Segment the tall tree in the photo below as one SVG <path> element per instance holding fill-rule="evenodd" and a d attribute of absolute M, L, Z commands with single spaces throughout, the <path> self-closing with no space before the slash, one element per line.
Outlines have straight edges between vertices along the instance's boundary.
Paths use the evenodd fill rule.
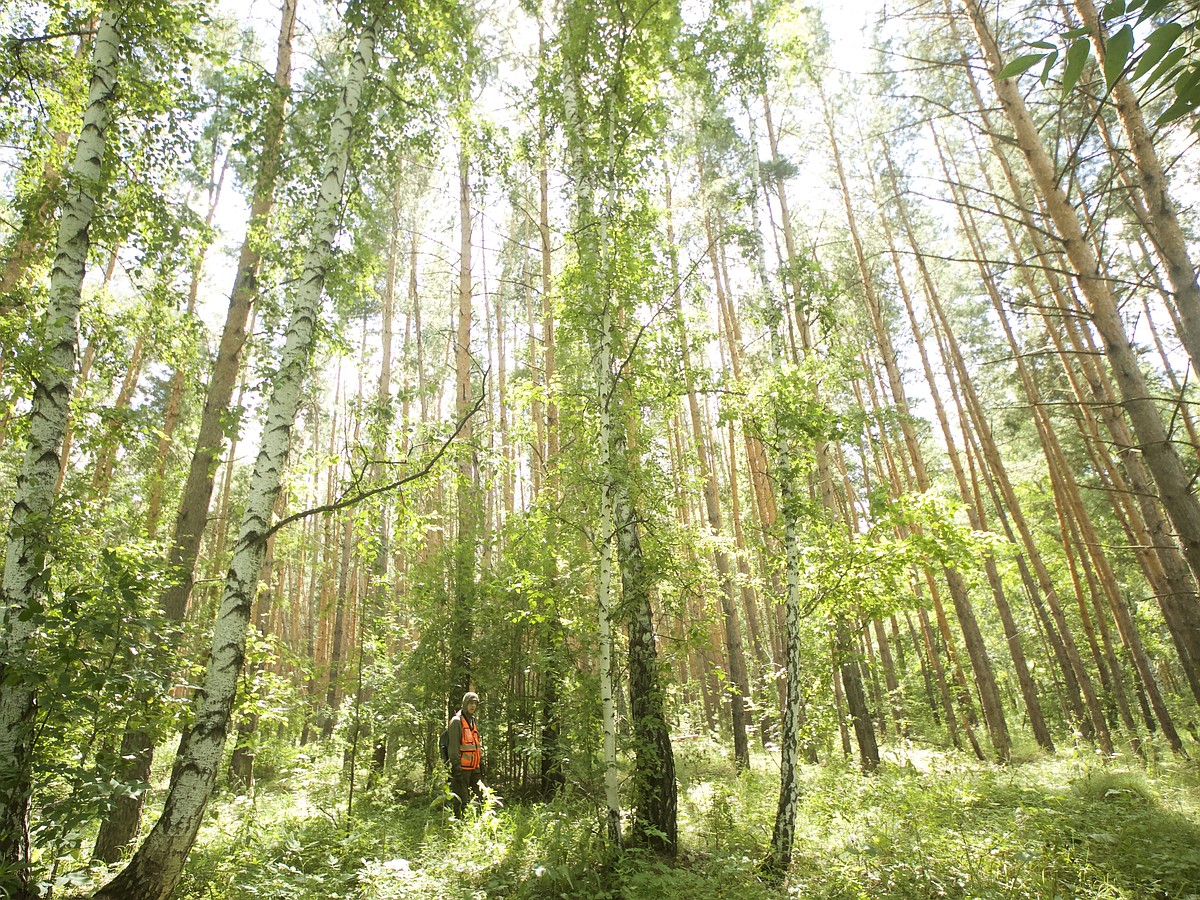
<path fill-rule="evenodd" d="M 1076 280 L 1089 305 L 1092 321 L 1100 336 L 1123 401 L 1160 498 L 1179 537 L 1185 557 L 1194 574 L 1200 577 L 1200 500 L 1190 488 L 1191 480 L 1170 437 L 1146 380 L 1114 294 L 1113 285 L 1099 261 L 1076 210 L 1059 183 L 1055 167 L 1043 143 L 1014 78 L 999 77 L 1003 66 L 1000 49 L 982 6 L 975 0 L 963 0 L 980 42 L 992 81 L 1038 190 L 1061 237 Z"/>
<path fill-rule="evenodd" d="M 677 792 L 673 752 L 653 626 L 651 575 L 646 566 L 633 490 L 636 451 L 627 442 L 625 397 L 630 391 L 630 360 L 638 346 L 619 330 L 649 288 L 651 276 L 636 261 L 644 235 L 637 218 L 644 214 L 631 182 L 638 165 L 636 153 L 651 151 L 655 124 L 663 113 L 657 86 L 679 23 L 676 5 L 648 2 L 631 9 L 622 3 L 596 7 L 573 2 L 565 8 L 562 57 L 567 88 L 565 121 L 576 199 L 580 307 L 576 313 L 584 321 L 595 374 L 594 390 L 600 419 L 601 503 L 609 507 L 621 578 L 622 598 L 620 607 L 629 638 L 629 693 L 634 753 L 632 838 L 639 843 L 672 855 L 677 846 Z"/>
<path fill-rule="evenodd" d="M 45 352 L 35 377 L 27 440 L 8 531 L 2 589 L 3 644 L 0 648 L 0 862 L 16 880 L 5 889 L 15 897 L 30 897 L 28 816 L 31 787 L 30 760 L 37 700 L 36 681 L 29 669 L 33 652 L 32 640 L 48 598 L 48 569 L 54 498 L 60 467 L 59 453 L 66 427 L 75 371 L 79 316 L 91 226 L 103 180 L 103 170 L 121 50 L 121 11 L 113 7 L 103 12 L 92 48 L 90 87 L 60 219 L 56 251 L 41 339 Z"/>
<path fill-rule="evenodd" d="M 356 46 L 332 117 L 311 244 L 294 298 L 278 374 L 265 412 L 265 426 L 251 481 L 250 492 L 226 581 L 204 681 L 195 699 L 195 720 L 179 750 L 175 771 L 161 816 L 124 870 L 95 895 L 99 898 L 139 897 L 166 900 L 181 874 L 214 787 L 226 740 L 237 683 L 244 659 L 247 631 L 274 509 L 289 454 L 291 434 L 309 366 L 324 284 L 337 231 L 344 183 L 349 162 L 354 121 L 367 77 L 374 66 L 381 14 L 364 3 L 346 11 L 350 24 L 362 17 Z"/>
<path fill-rule="evenodd" d="M 263 139 L 251 199 L 250 218 L 239 255 L 238 265 L 217 353 L 207 387 L 199 428 L 168 551 L 168 565 L 173 576 L 162 598 L 163 613 L 170 623 L 183 622 L 194 582 L 196 564 L 212 498 L 217 461 L 224 441 L 225 425 L 242 358 L 247 322 L 257 290 L 257 281 L 278 178 L 285 109 L 290 90 L 292 47 L 298 0 L 285 0 L 282 11 L 274 78 L 267 104 Z M 94 852 L 96 859 L 111 863 L 116 862 L 137 834 L 145 798 L 143 790 L 118 795 L 99 832 Z M 122 739 L 121 757 L 127 764 L 121 774 L 124 781 L 135 784 L 147 783 L 153 758 L 154 736 L 143 729 L 131 725 Z"/>

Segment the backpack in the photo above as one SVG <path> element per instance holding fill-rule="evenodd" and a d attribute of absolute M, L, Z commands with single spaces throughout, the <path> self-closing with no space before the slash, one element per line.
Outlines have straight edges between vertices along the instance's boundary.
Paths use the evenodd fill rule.
<path fill-rule="evenodd" d="M 444 764 L 449 764 L 450 760 L 449 749 L 449 731 L 447 725 L 441 734 L 439 741 L 439 750 L 441 759 Z"/>

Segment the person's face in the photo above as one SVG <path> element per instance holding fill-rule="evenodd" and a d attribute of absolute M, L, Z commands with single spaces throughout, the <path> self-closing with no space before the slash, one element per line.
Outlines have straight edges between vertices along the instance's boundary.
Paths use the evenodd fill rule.
<path fill-rule="evenodd" d="M 479 700 L 472 699 L 467 702 L 466 706 L 466 710 L 468 714 L 474 716 L 479 704 Z"/>

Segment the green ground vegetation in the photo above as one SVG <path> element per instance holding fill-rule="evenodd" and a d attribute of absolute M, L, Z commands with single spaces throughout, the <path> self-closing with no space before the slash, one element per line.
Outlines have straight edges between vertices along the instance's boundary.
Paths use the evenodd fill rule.
<path fill-rule="evenodd" d="M 778 796 L 777 761 L 761 752 L 740 776 L 724 752 L 701 739 L 679 747 L 681 855 L 673 863 L 635 852 L 613 853 L 601 839 L 600 800 L 578 785 L 555 802 L 492 801 L 455 821 L 444 801 L 443 786 L 400 770 L 357 795 L 349 819 L 340 757 L 278 759 L 279 771 L 248 796 L 220 795 L 213 804 L 177 895 L 181 900 L 473 898 L 817 898 L 843 900 L 862 898 L 1200 898 L 1200 766 L 1181 760 L 1103 760 L 1088 751 L 1030 758 L 1003 768 L 936 751 L 891 752 L 880 773 L 869 777 L 840 762 L 804 768 L 803 801 L 794 864 L 785 884 L 767 882 L 761 875 Z M 104 874 L 80 871 L 59 883 L 81 893 Z"/>

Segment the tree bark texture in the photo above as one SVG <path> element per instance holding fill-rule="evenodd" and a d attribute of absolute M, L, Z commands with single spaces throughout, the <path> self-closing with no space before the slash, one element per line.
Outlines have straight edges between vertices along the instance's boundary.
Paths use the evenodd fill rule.
<path fill-rule="evenodd" d="M 22 674 L 30 662 L 31 642 L 48 596 L 47 559 L 55 493 L 60 471 L 60 451 L 67 425 L 75 371 L 82 286 L 89 247 L 89 231 L 96 206 L 110 122 L 109 106 L 116 90 L 121 38 L 119 10 L 103 12 L 93 46 L 89 93 L 62 210 L 42 336 L 45 353 L 36 376 L 28 422 L 27 445 L 17 479 L 13 510 L 8 530 L 0 606 L 3 634 L 0 649 L 0 864 L 11 866 L 17 882 L 8 889 L 14 896 L 25 897 L 30 889 L 28 817 L 31 786 L 30 760 L 34 738 L 32 727 L 36 709 L 36 679 Z"/>
<path fill-rule="evenodd" d="M 266 409 L 264 429 L 212 639 L 212 648 L 202 686 L 195 698 L 194 724 L 181 747 L 163 813 L 125 869 L 96 894 L 97 898 L 163 900 L 170 896 L 193 844 L 215 783 L 226 742 L 238 678 L 244 661 L 247 630 L 275 504 L 288 458 L 291 434 L 309 365 L 326 272 L 331 259 L 351 145 L 353 122 L 368 73 L 373 68 L 379 20 L 372 15 L 362 28 L 331 123 L 328 150 L 322 173 L 312 241 L 295 294 L 280 365 Z"/>

